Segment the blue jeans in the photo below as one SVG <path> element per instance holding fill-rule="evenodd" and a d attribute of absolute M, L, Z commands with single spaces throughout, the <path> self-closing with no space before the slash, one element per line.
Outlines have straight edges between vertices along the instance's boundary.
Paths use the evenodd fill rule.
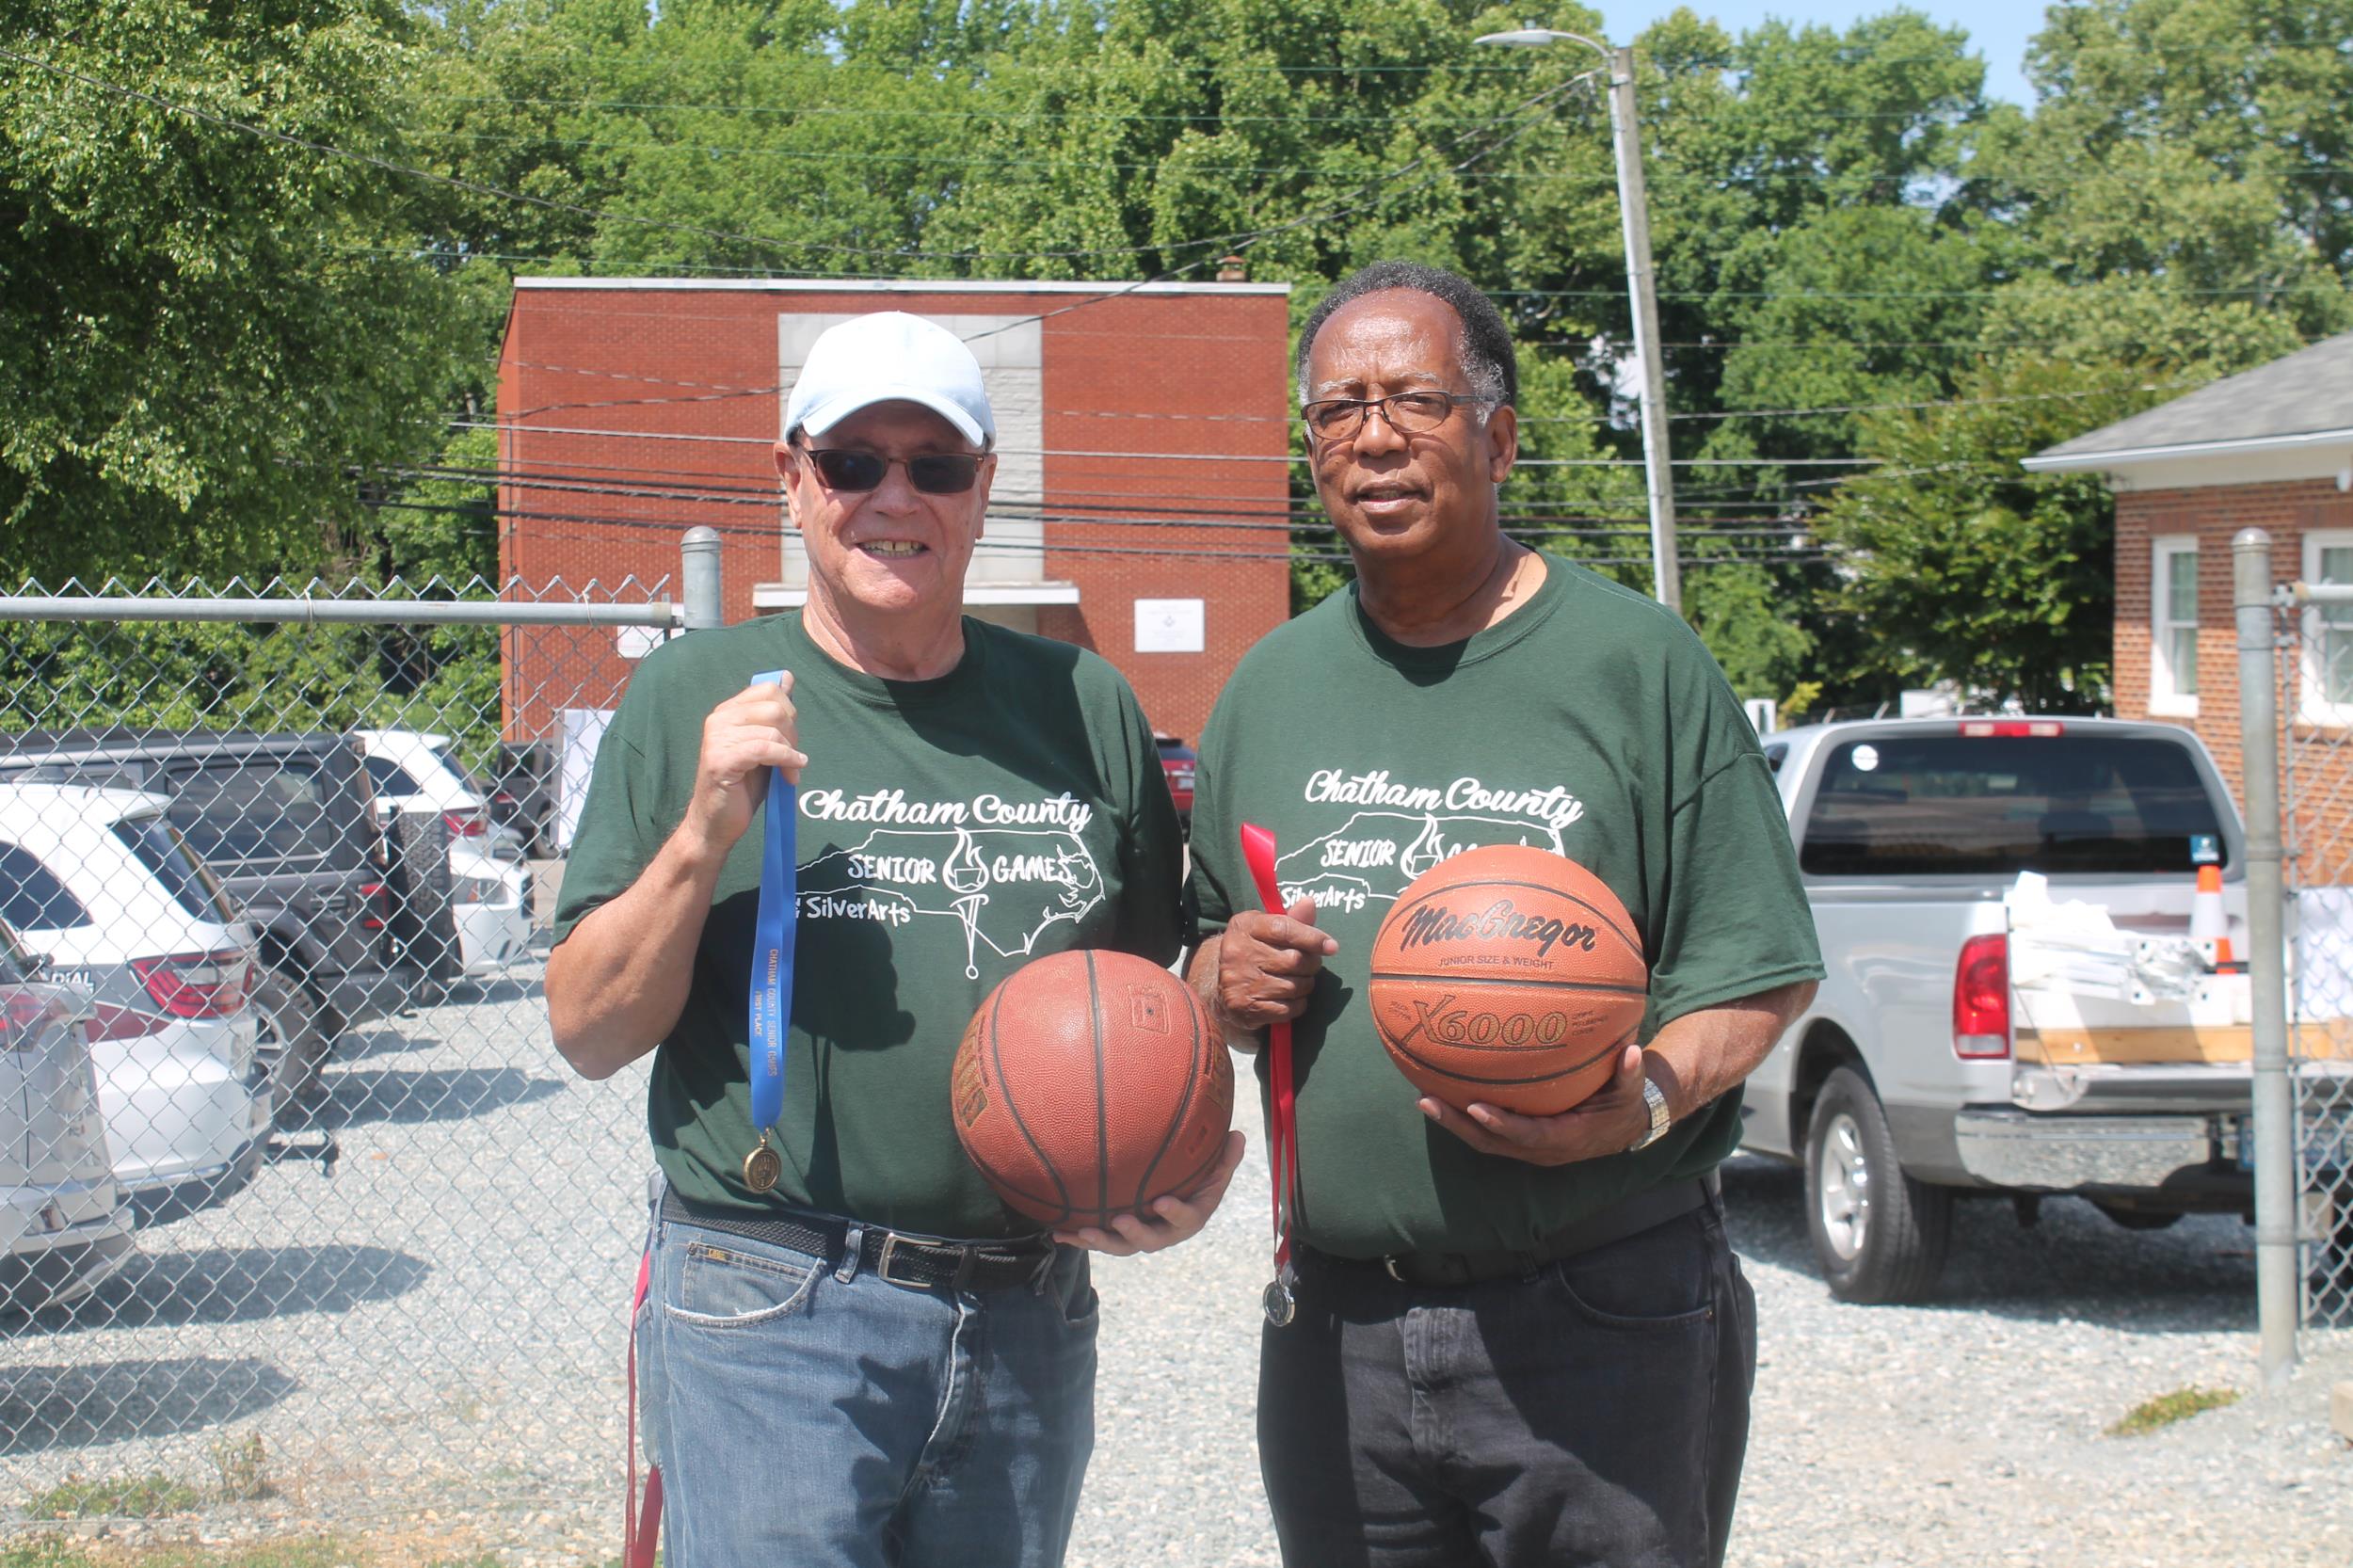
<path fill-rule="evenodd" d="M 1301 1259 L 1297 1315 L 1289 1325 L 1263 1330 L 1258 1416 L 1261 1466 L 1287 1568 L 1699 1568 L 1722 1562 L 1744 1457 L 1755 1357 L 1753 1296 L 1724 1238 L 1720 1198 L 1697 1211 L 1514 1277 L 1452 1288 L 1402 1285 L 1373 1265 Z"/>
<path fill-rule="evenodd" d="M 1097 1304 L 1083 1251 L 1062 1248 L 1037 1284 L 979 1292 L 904 1288 L 860 1270 L 855 1244 L 840 1263 L 656 1214 L 650 1288 L 635 1326 L 648 1453 L 664 1470 L 663 1549 L 667 1568 L 921 1568 L 922 1564 L 1051 1568 L 1064 1558 L 1092 1444 Z"/>

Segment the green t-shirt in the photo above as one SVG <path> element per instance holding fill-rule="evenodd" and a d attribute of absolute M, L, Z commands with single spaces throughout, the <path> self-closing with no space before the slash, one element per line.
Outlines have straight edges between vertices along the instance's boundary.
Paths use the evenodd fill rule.
<path fill-rule="evenodd" d="M 631 886 L 681 820 L 693 792 L 704 717 L 762 670 L 791 669 L 805 770 L 797 803 L 798 919 L 780 1142 L 783 1179 L 764 1199 L 742 1185 L 741 1163 L 758 1138 L 749 1119 L 748 998 L 765 827 L 759 815 L 725 862 L 696 952 L 685 1007 L 653 1059 L 648 1120 L 658 1160 L 669 1182 L 687 1198 L 743 1207 L 794 1205 L 917 1233 L 993 1238 L 1036 1228 L 1005 1210 L 961 1151 L 950 1119 L 950 1067 L 964 1027 L 989 989 L 1031 958 L 1074 948 L 1117 949 L 1166 964 L 1177 954 L 1182 932 L 1181 840 L 1152 734 L 1126 680 L 1095 653 L 966 618 L 966 653 L 949 675 L 920 682 L 888 681 L 842 667 L 811 643 L 796 613 L 687 634 L 646 658 L 603 737 L 561 888 L 556 938 Z"/>
<path fill-rule="evenodd" d="M 1293 1036 L 1302 1179 L 1298 1233 L 1337 1256 L 1522 1247 L 1632 1192 L 1715 1166 L 1738 1140 L 1737 1092 L 1686 1118 L 1648 1150 L 1549 1168 L 1479 1153 L 1426 1118 L 1372 1030 L 1366 1000 L 1369 957 L 1381 920 L 1413 878 L 1450 854 L 1486 843 L 1526 843 L 1562 854 L 1601 876 L 1628 908 L 1652 969 L 1644 1040 L 1672 1018 L 1823 973 L 1782 808 L 1750 724 L 1704 645 L 1671 611 L 1550 555 L 1544 584 L 1515 614 L 1458 645 L 1415 648 L 1387 638 L 1362 614 L 1353 587 L 1272 632 L 1246 656 L 1225 690 L 1199 744 L 1192 851 L 1193 884 L 1205 935 L 1257 900 L 1238 846 L 1238 826 L 1255 823 L 1276 835 L 1281 893 L 1316 899 L 1319 925 L 1338 941 Z"/>

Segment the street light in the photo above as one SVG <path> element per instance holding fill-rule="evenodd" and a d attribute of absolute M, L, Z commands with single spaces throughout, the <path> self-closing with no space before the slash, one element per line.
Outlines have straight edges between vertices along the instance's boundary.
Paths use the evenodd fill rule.
<path fill-rule="evenodd" d="M 1632 297 L 1636 354 L 1642 377 L 1640 395 L 1656 599 L 1680 614 L 1680 587 L 1675 537 L 1675 517 L 1644 179 L 1636 120 L 1631 47 L 1612 48 L 1587 37 L 1529 24 L 1516 30 L 1484 35 L 1475 40 L 1476 44 L 1535 47 L 1564 40 L 1584 45 L 1602 56 L 1609 68 L 1609 109 L 1627 273 Z"/>

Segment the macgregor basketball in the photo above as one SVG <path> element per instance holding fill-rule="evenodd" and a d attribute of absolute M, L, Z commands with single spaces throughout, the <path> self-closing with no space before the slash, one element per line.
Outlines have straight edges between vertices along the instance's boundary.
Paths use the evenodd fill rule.
<path fill-rule="evenodd" d="M 1441 861 L 1407 887 L 1381 925 L 1370 958 L 1369 1002 L 1377 1032 L 1396 1064 L 1416 1088 L 1458 1109 L 1477 1101 L 1530 1115 L 1557 1114 L 1587 1097 L 1609 1079 L 1624 1046 L 1634 1038 L 1645 1010 L 1648 972 L 1640 938 L 1622 903 L 1598 877 L 1565 857 L 1528 846 L 1492 844 Z"/>

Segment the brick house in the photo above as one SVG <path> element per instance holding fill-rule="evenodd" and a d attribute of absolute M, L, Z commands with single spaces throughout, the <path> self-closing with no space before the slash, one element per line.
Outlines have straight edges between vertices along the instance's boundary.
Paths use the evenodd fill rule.
<path fill-rule="evenodd" d="M 2035 472 L 2105 472 L 2115 494 L 2114 698 L 2118 717 L 2169 720 L 2195 729 L 2235 791 L 2239 788 L 2241 749 L 2231 544 L 2238 530 L 2258 525 L 2271 535 L 2274 579 L 2353 584 L 2353 334 L 2348 332 L 2048 449 L 2024 461 Z M 2353 847 L 2353 610 L 2307 611 L 2281 707 L 2298 740 L 2292 761 L 2304 786 L 2290 840 L 2305 883 L 2353 881 L 2342 860 Z"/>
<path fill-rule="evenodd" d="M 676 576 L 681 533 L 702 523 L 721 533 L 723 601 L 728 621 L 802 603 L 807 563 L 784 513 L 772 456 L 788 394 L 809 344 L 830 324 L 874 310 L 904 310 L 942 321 L 967 339 L 982 361 L 998 424 L 999 468 L 984 535 L 967 584 L 967 613 L 1095 648 L 1124 671 L 1156 728 L 1193 739 L 1239 656 L 1289 614 L 1289 285 L 1239 282 L 1146 284 L 529 278 L 517 280 L 501 354 L 498 404 L 502 575 L 535 584 Z M 610 709 L 647 637 L 629 632 L 509 638 L 506 676 L 508 736 L 553 738 L 565 729 L 558 709 Z"/>

